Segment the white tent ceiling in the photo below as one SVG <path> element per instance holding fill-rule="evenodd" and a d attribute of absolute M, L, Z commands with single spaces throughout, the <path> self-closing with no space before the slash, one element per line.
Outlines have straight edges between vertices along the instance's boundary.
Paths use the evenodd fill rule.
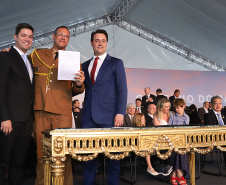
<path fill-rule="evenodd" d="M 225 57 L 226 59 L 226 3 L 224 0 L 137 0 L 130 10 L 124 16 L 124 18 L 155 32 L 183 46 L 192 50 L 222 66 L 226 67 Z M 19 22 L 26 22 L 31 24 L 35 29 L 35 35 L 51 31 L 56 27 L 60 25 L 64 25 L 77 24 L 97 18 L 112 14 L 122 1 L 120 0 L 42 0 L 0 0 L 0 45 L 12 39 L 15 27 Z M 171 68 L 168 61 L 172 57 L 166 49 L 161 49 L 157 52 L 157 49 L 150 48 L 151 43 L 143 39 L 137 39 L 139 37 L 120 29 L 116 26 L 111 26 L 110 30 L 119 29 L 123 34 L 124 38 L 116 34 L 119 39 L 115 39 L 115 47 L 114 52 L 118 55 L 128 55 L 129 61 L 134 59 L 129 57 L 136 52 L 138 59 L 132 63 L 135 64 L 140 57 L 138 55 L 149 51 L 150 56 L 159 63 L 159 60 L 156 60 L 161 55 L 155 55 L 155 53 L 161 53 L 164 57 L 160 60 L 166 62 L 159 65 L 166 67 L 166 69 Z M 79 39 L 71 37 L 69 47 L 74 48 Z M 154 65 L 146 65 L 144 61 L 142 68 L 162 68 Z M 119 50 L 122 44 L 124 48 L 129 46 L 131 50 Z M 186 61 L 189 66 L 198 66 Z M 140 48 L 136 47 L 138 42 L 141 42 Z M 200 70 L 205 70 L 200 65 Z M 178 61 L 178 58 L 174 58 L 174 61 Z M 196 69 L 197 67 L 191 67 L 190 69 Z M 126 67 L 131 67 L 128 63 Z M 137 67 L 137 65 L 132 65 L 132 67 Z M 83 45 L 82 42 L 78 45 Z M 183 68 L 188 69 L 188 66 Z M 126 2 L 133 0 L 127 0 Z M 87 37 L 90 37 L 88 33 Z M 86 55 L 84 52 L 82 55 Z"/>

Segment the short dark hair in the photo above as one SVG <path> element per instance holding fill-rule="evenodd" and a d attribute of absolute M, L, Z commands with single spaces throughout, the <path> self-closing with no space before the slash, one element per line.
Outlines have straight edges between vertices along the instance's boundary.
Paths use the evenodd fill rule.
<path fill-rule="evenodd" d="M 178 90 L 177 88 L 174 92 L 174 94 L 181 91 L 179 89 Z"/>
<path fill-rule="evenodd" d="M 95 34 L 100 33 L 105 35 L 108 42 L 108 32 L 107 34 L 106 30 L 102 29 L 97 29 L 97 30 L 92 32 L 91 35 L 91 42 L 93 42 L 94 36 Z"/>
<path fill-rule="evenodd" d="M 162 93 L 162 90 L 160 88 L 156 90 L 156 94 L 157 92 Z"/>
<path fill-rule="evenodd" d="M 139 98 L 136 98 L 135 102 L 136 101 L 143 101 Z"/>
<path fill-rule="evenodd" d="M 16 26 L 15 30 L 15 34 L 18 35 L 20 31 L 20 30 L 26 28 L 31 30 L 33 34 L 34 30 L 33 28 L 30 24 L 26 23 L 20 23 Z"/>
<path fill-rule="evenodd" d="M 203 105 L 204 107 L 205 103 L 210 103 L 208 101 L 204 101 Z"/>
<path fill-rule="evenodd" d="M 58 29 L 63 28 L 67 29 L 69 32 L 70 32 L 67 26 L 62 26 L 64 25 L 60 26 L 59 26 L 55 29 L 54 34 L 56 34 Z"/>
<path fill-rule="evenodd" d="M 182 106 L 186 105 L 185 100 L 181 98 L 177 98 L 179 99 L 175 99 L 173 103 L 174 108 L 179 107 L 184 107 Z"/>
<path fill-rule="evenodd" d="M 80 101 L 77 99 L 76 98 L 73 102 L 73 104 L 77 102 L 75 101 Z"/>

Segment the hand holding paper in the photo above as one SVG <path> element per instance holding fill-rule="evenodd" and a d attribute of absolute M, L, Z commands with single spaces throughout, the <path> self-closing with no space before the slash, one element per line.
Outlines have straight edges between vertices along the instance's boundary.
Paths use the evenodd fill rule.
<path fill-rule="evenodd" d="M 83 71 L 79 71 L 79 73 L 74 74 L 77 75 L 73 78 L 76 80 L 76 85 L 78 86 L 82 86 L 83 83 L 85 79 L 84 72 Z"/>
<path fill-rule="evenodd" d="M 73 80 L 71 81 L 79 80 L 79 84 L 81 83 L 82 79 L 79 79 L 83 76 L 82 75 L 80 71 L 80 52 L 69 51 L 59 50 L 58 68 L 58 80 Z M 75 79 L 75 74 L 78 75 L 78 79 L 77 76 Z M 84 74 L 83 75 L 84 77 Z"/>

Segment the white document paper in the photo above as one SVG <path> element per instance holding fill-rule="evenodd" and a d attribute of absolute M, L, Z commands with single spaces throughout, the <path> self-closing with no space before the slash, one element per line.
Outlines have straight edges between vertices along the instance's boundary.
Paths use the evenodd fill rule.
<path fill-rule="evenodd" d="M 77 81 L 73 78 L 77 75 L 74 74 L 79 72 L 78 71 L 80 70 L 80 52 L 69 51 L 59 50 L 58 57 L 58 80 L 70 80 Z"/>

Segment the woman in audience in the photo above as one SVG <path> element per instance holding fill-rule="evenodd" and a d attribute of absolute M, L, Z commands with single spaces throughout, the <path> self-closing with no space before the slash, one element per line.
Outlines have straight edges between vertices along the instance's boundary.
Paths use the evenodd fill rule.
<path fill-rule="evenodd" d="M 153 125 L 155 126 L 168 125 L 168 124 L 170 117 L 172 114 L 170 111 L 170 100 L 165 98 L 163 98 L 158 101 L 157 106 L 156 114 L 154 116 L 153 121 Z M 169 176 L 173 169 L 173 162 L 171 159 L 171 157 L 169 157 L 166 161 L 162 160 L 160 161 L 160 165 L 156 166 L 156 171 L 157 169 L 158 173 L 163 175 L 164 176 Z M 160 152 L 165 152 L 164 150 Z"/>
<path fill-rule="evenodd" d="M 153 120 L 153 124 L 154 126 L 167 125 L 169 121 L 170 116 L 172 113 L 170 111 L 170 100 L 165 98 L 163 98 L 158 101 L 157 105 L 156 109 L 157 107 L 156 114 L 154 116 Z"/>
<path fill-rule="evenodd" d="M 145 125 L 145 115 L 142 113 L 137 113 L 134 115 L 133 122 L 133 127 L 144 127 Z M 152 175 L 155 176 L 159 175 L 157 174 L 159 173 L 155 171 L 151 164 L 150 157 L 150 155 L 146 157 L 147 167 L 148 165 L 147 170 L 147 172 Z"/>

